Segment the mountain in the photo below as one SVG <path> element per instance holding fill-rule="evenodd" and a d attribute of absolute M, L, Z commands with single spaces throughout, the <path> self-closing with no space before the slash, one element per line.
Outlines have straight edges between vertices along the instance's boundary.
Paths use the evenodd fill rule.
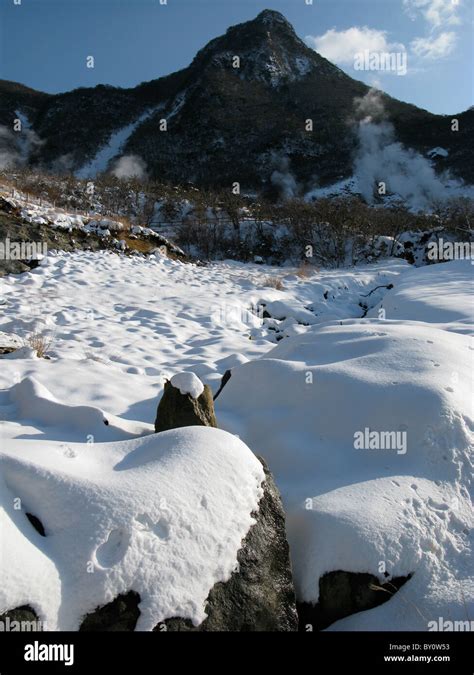
<path fill-rule="evenodd" d="M 238 180 L 244 188 L 258 188 L 267 182 L 282 157 L 289 157 L 292 172 L 299 181 L 310 183 L 316 175 L 322 185 L 350 176 L 357 142 L 351 119 L 354 113 L 354 98 L 365 96 L 370 91 L 366 85 L 353 79 L 306 45 L 296 34 L 290 23 L 278 11 L 264 10 L 254 20 L 228 28 L 226 34 L 211 41 L 196 56 L 190 66 L 174 74 L 127 89 L 101 85 L 55 95 L 44 94 L 10 82 L 0 81 L 0 123 L 10 128 L 19 111 L 26 116 L 33 130 L 41 140 L 33 145 L 29 161 L 34 165 L 74 170 L 83 176 L 111 167 L 118 155 L 137 155 L 144 161 L 150 177 L 177 182 L 191 182 L 204 186 L 227 186 Z M 434 147 L 443 147 L 450 154 L 436 157 L 437 169 L 450 169 L 452 173 L 474 183 L 474 168 L 468 149 L 474 128 L 474 113 L 472 109 L 458 115 L 460 131 L 451 132 L 451 116 L 435 115 L 382 94 L 384 107 L 400 141 L 425 155 Z M 305 131 L 306 119 L 313 119 L 313 132 Z M 160 130 L 161 119 L 167 119 L 167 131 Z M 235 56 L 241 60 L 236 68 Z"/>

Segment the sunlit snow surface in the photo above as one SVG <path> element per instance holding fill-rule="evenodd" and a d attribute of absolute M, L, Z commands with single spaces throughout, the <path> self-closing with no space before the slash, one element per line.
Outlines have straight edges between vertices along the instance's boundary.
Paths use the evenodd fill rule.
<path fill-rule="evenodd" d="M 77 628 L 83 615 L 128 590 L 137 590 L 142 598 L 139 628 L 146 630 L 168 616 L 187 616 L 197 623 L 204 618 L 204 601 L 215 581 L 230 578 L 241 539 L 249 529 L 261 492 L 262 468 L 249 449 L 267 458 L 283 495 L 297 591 L 300 599 L 317 600 L 319 576 L 330 570 L 369 571 L 379 576 L 381 561 L 391 575 L 415 574 L 388 604 L 337 623 L 332 629 L 426 629 L 430 619 L 464 619 L 474 611 L 470 531 L 473 525 L 470 500 L 472 424 L 471 373 L 472 266 L 468 260 L 416 269 L 396 259 L 358 268 L 319 272 L 302 279 L 291 270 L 227 262 L 202 267 L 171 261 L 159 255 L 147 259 L 86 252 L 48 256 L 35 271 L 0 279 L 2 344 L 16 345 L 35 332 L 52 337 L 48 360 L 35 357 L 29 346 L 0 359 L 1 474 L 0 611 L 24 604 L 31 604 L 50 628 Z M 153 435 L 153 422 L 165 379 L 189 371 L 216 390 L 225 371 L 232 367 L 232 377 L 215 403 L 219 425 L 239 438 L 215 429 L 187 429 Z M 354 449 L 353 433 L 366 428 L 407 433 L 407 452 Z M 41 538 L 25 518 L 25 511 L 36 514 L 48 534 Z M 284 285 L 281 291 L 265 286 L 268 276 L 278 276 Z M 369 305 L 368 318 L 362 319 L 361 300 Z M 273 318 L 262 318 L 262 306 Z M 19 496 L 23 510 L 13 507 Z"/>

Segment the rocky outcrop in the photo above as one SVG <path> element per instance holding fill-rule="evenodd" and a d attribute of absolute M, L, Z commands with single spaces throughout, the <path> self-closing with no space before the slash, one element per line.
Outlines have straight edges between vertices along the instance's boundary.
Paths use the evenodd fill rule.
<path fill-rule="evenodd" d="M 212 392 L 209 386 L 205 384 L 203 393 L 197 398 L 195 398 L 189 394 L 182 394 L 179 389 L 173 386 L 169 380 L 165 384 L 163 396 L 158 406 L 155 424 L 155 430 L 157 433 L 171 429 L 189 426 L 202 426 L 217 427 L 213 401 Z"/>

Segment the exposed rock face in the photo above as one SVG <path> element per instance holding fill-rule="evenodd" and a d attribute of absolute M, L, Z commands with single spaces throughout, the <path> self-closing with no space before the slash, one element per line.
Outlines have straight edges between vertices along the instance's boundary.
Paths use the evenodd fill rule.
<path fill-rule="evenodd" d="M 365 573 L 356 573 L 341 571 L 335 571 L 325 574 L 319 581 L 320 594 L 318 604 L 298 603 L 298 610 L 301 630 L 306 630 L 306 626 L 311 625 L 313 630 L 323 630 L 333 623 L 343 618 L 358 612 L 374 608 L 388 601 L 410 577 L 393 578 L 390 582 L 382 583 L 373 575 Z"/>
<path fill-rule="evenodd" d="M 203 393 L 196 399 L 189 394 L 183 394 L 168 381 L 165 384 L 163 396 L 158 406 L 157 414 L 155 422 L 155 430 L 157 433 L 171 429 L 189 426 L 201 426 L 218 427 L 215 416 L 212 392 L 209 386 L 205 384 Z"/>
<path fill-rule="evenodd" d="M 256 522 L 249 531 L 238 554 L 238 568 L 227 582 L 216 584 L 209 594 L 206 607 L 207 619 L 197 627 L 189 621 L 178 617 L 168 619 L 156 627 L 154 631 L 195 631 L 199 632 L 238 631 L 297 631 L 298 623 L 288 545 L 285 532 L 285 518 L 279 494 L 272 477 L 265 463 L 261 459 L 265 472 L 264 493 L 255 516 Z M 112 602 L 96 610 L 85 618 L 81 626 L 80 631 L 107 631 L 134 630 L 140 613 L 139 608 L 140 597 L 137 593 L 131 592 L 117 598 Z"/>
<path fill-rule="evenodd" d="M 92 613 L 86 616 L 81 624 L 80 631 L 134 631 L 140 612 L 138 606 L 140 599 L 139 594 L 131 590 L 129 593 L 117 597 L 110 603 L 97 609 Z"/>

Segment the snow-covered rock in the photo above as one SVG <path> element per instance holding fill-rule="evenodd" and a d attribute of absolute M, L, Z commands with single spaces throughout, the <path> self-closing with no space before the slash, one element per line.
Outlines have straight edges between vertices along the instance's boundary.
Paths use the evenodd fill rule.
<path fill-rule="evenodd" d="M 173 387 L 179 389 L 180 393 L 183 395 L 189 394 L 192 398 L 197 399 L 204 392 L 204 386 L 200 379 L 192 372 L 181 372 L 183 373 L 178 373 L 173 376 L 170 381 Z"/>
<path fill-rule="evenodd" d="M 116 597 L 133 589 L 141 596 L 138 630 L 150 630 L 166 618 L 181 617 L 197 625 L 205 619 L 205 601 L 214 584 L 227 581 L 236 567 L 238 551 L 254 520 L 263 491 L 261 486 L 265 476 L 261 463 L 240 440 L 221 430 L 198 427 L 170 431 L 131 441 L 106 444 L 43 442 L 25 444 L 21 439 L 0 453 L 0 512 L 2 537 L 0 613 L 28 603 L 50 630 L 76 630 L 85 615 Z M 25 513 L 31 513 L 42 522 L 46 536 L 42 537 L 27 520 Z"/>
<path fill-rule="evenodd" d="M 159 432 L 175 428 L 198 425 L 202 426 L 217 427 L 214 408 L 212 390 L 208 385 L 204 385 L 194 373 L 180 373 L 165 383 L 163 394 L 158 406 L 155 422 L 155 431 Z"/>

